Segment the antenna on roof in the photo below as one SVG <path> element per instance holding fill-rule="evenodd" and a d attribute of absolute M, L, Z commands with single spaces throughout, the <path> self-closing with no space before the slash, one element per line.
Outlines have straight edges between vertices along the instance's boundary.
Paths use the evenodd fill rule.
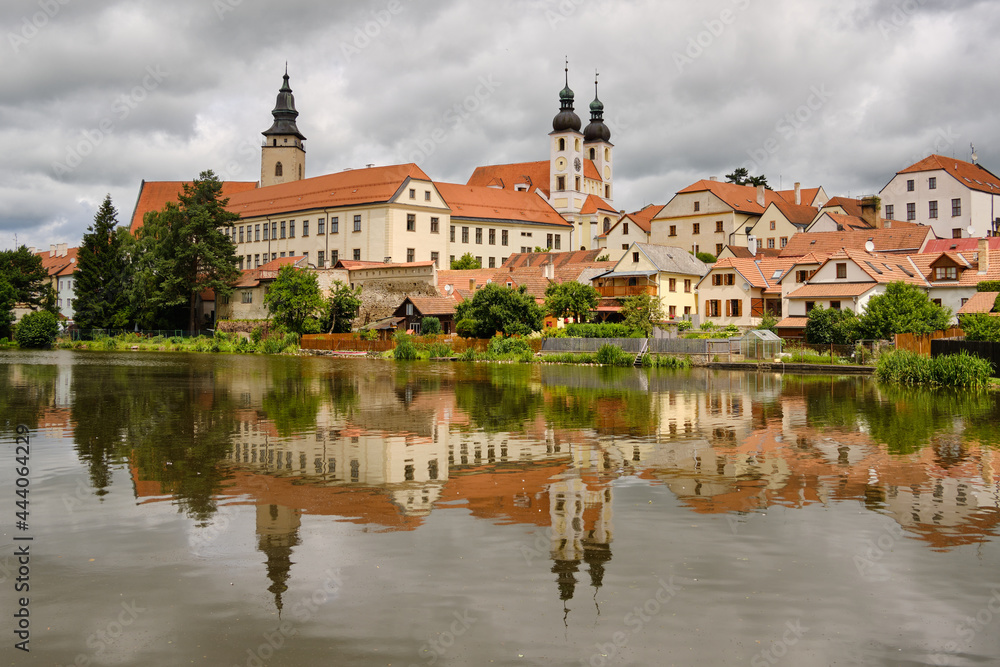
<path fill-rule="evenodd" d="M 866 241 L 865 245 L 865 249 L 868 253 L 872 253 L 874 251 L 875 247 L 874 243 L 871 241 Z"/>
<path fill-rule="evenodd" d="M 978 156 L 975 149 L 974 144 L 970 143 L 970 147 L 972 152 L 971 155 L 971 160 L 974 165 L 976 165 L 977 164 Z"/>

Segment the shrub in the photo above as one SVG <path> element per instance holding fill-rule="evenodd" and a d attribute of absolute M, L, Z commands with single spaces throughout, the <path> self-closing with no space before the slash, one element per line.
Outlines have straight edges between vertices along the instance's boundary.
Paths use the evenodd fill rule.
<path fill-rule="evenodd" d="M 467 347 L 459 356 L 460 360 L 465 361 L 476 361 L 478 357 L 476 350 L 472 347 Z"/>
<path fill-rule="evenodd" d="M 597 362 L 603 365 L 622 366 L 630 366 L 634 361 L 634 356 L 615 345 L 609 344 L 604 344 L 598 350 L 596 356 Z"/>
<path fill-rule="evenodd" d="M 259 325 L 253 327 L 250 337 L 253 343 L 256 344 L 260 343 L 263 337 L 263 328 Z"/>
<path fill-rule="evenodd" d="M 511 360 L 530 361 L 534 354 L 532 349 L 527 340 L 519 337 L 507 337 L 495 336 L 490 340 L 486 354 L 486 359 L 491 360 Z"/>
<path fill-rule="evenodd" d="M 258 351 L 264 354 L 277 354 L 281 352 L 282 348 L 282 337 L 272 336 L 260 341 L 257 345 Z"/>
<path fill-rule="evenodd" d="M 982 387 L 987 384 L 992 373 L 992 364 L 986 360 L 962 351 L 960 354 L 935 357 L 925 357 L 909 351 L 896 349 L 883 353 L 876 364 L 875 377 L 882 382 L 911 385 L 924 385 L 958 387 Z"/>
<path fill-rule="evenodd" d="M 108 351 L 115 351 L 118 347 L 117 340 L 112 337 L 105 337 L 99 340 L 100 349 Z"/>
<path fill-rule="evenodd" d="M 566 325 L 565 330 L 568 337 L 593 338 L 618 338 L 641 337 L 641 332 L 635 330 L 623 324 L 617 323 L 588 323 L 584 324 L 576 323 Z"/>
<path fill-rule="evenodd" d="M 976 313 L 972 314 L 963 315 L 961 319 L 961 326 L 965 333 L 966 340 L 971 341 L 981 341 L 1000 342 L 1000 317 L 993 316 L 985 313 Z"/>
<path fill-rule="evenodd" d="M 463 338 L 474 338 L 477 324 L 474 320 L 467 318 L 458 321 L 456 325 L 456 333 Z"/>
<path fill-rule="evenodd" d="M 442 329 L 440 321 L 437 317 L 428 316 L 423 318 L 421 324 L 421 330 L 424 335 L 434 335 L 442 333 Z"/>
<path fill-rule="evenodd" d="M 656 355 L 648 354 L 643 357 L 642 362 L 643 367 L 665 368 L 672 369 L 686 369 L 692 366 L 690 358 L 684 358 L 668 355 Z"/>
<path fill-rule="evenodd" d="M 396 360 L 414 360 L 418 358 L 418 351 L 413 342 L 413 337 L 401 331 L 396 333 L 395 338 L 395 346 L 392 357 Z"/>
<path fill-rule="evenodd" d="M 17 325 L 15 335 L 15 339 L 21 348 L 36 348 L 43 349 L 51 347 L 55 341 L 58 330 L 58 323 L 55 315 L 48 311 L 37 311 L 25 315 Z"/>
<path fill-rule="evenodd" d="M 686 331 L 692 328 L 693 324 L 690 320 L 682 320 L 677 323 L 677 331 L 682 332 Z"/>
<path fill-rule="evenodd" d="M 437 358 L 452 357 L 452 351 L 449 345 L 439 342 L 426 344 L 425 346 L 430 358 Z"/>

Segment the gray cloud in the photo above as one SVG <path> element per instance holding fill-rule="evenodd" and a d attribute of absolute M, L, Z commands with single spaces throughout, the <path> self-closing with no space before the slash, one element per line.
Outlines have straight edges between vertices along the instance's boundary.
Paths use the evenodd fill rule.
<path fill-rule="evenodd" d="M 110 193 L 127 221 L 141 180 L 188 179 L 209 167 L 235 180 L 257 180 L 259 133 L 266 128 L 287 60 L 312 174 L 414 159 L 437 180 L 464 182 L 479 164 L 547 159 L 547 136 L 563 82 L 563 55 L 569 55 L 577 111 L 586 123 L 595 67 L 601 70 L 600 94 L 616 147 L 616 207 L 632 210 L 650 202 L 665 203 L 680 187 L 751 163 L 776 184 L 823 185 L 831 195 L 876 192 L 900 169 L 933 151 L 967 159 L 972 142 L 986 168 L 1000 168 L 997 92 L 988 71 L 1000 51 L 995 36 L 1000 20 L 993 3 L 950 0 L 773 0 L 713 0 L 698 4 L 647 0 L 514 0 L 495 2 L 380 0 L 364 3 L 265 2 L 261 0 L 149 1 L 16 0 L 0 6 L 6 54 L 0 77 L 0 244 L 78 243 L 105 193 Z"/>

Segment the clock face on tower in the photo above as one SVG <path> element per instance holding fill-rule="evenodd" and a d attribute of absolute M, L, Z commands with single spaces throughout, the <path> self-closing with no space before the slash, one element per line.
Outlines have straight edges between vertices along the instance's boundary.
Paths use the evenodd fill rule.
<path fill-rule="evenodd" d="M 581 171 L 582 163 L 579 157 L 578 157 L 574 159 L 574 167 L 577 172 Z"/>
<path fill-rule="evenodd" d="M 558 171 L 563 171 L 566 169 L 567 163 L 566 159 L 560 156 L 556 161 L 556 167 Z"/>

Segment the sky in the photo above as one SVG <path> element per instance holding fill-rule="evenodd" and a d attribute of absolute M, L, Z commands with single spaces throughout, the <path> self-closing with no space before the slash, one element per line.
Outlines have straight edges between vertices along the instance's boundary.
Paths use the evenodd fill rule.
<path fill-rule="evenodd" d="M 677 190 L 706 177 L 720 178 L 742 165 L 777 188 L 823 186 L 830 197 L 878 193 L 897 171 L 933 153 L 969 160 L 974 144 L 980 164 L 997 174 L 1000 169 L 1000 77 L 990 68 L 1000 61 L 1000 2 L 946 0 L 711 0 L 695 3 L 676 0 L 375 0 L 368 2 L 229 0 L 5 0 L 0 6 L 4 39 L 0 47 L 0 139 L 0 248 L 80 242 L 104 197 L 110 193 L 123 225 L 129 222 L 142 180 L 190 180 L 209 168 L 227 180 L 258 181 L 260 133 L 268 128 L 286 62 L 307 152 L 307 177 L 358 167 L 415 162 L 435 181 L 465 183 L 477 166 L 548 159 L 548 137 L 569 58 L 569 86 L 576 92 L 576 111 L 586 126 L 596 70 L 615 153 L 615 208 L 631 211 L 650 203 L 666 204 Z"/>

